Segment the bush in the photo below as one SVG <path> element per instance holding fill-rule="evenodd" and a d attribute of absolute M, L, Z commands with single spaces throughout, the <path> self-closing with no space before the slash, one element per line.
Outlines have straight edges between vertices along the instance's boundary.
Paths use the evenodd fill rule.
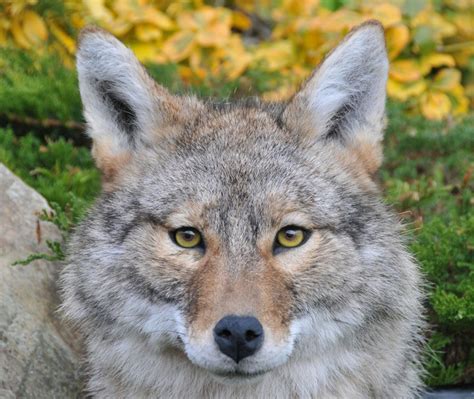
<path fill-rule="evenodd" d="M 430 336 L 429 349 L 427 355 L 428 385 L 444 385 L 474 382 L 474 333 L 474 182 L 474 137 L 472 130 L 474 115 L 470 116 L 460 124 L 452 127 L 446 124 L 430 123 L 420 117 L 404 118 L 399 107 L 392 107 L 386 138 L 385 164 L 381 174 L 388 202 L 393 204 L 405 220 L 412 242 L 411 247 L 429 282 L 428 314 L 433 330 Z"/>
<path fill-rule="evenodd" d="M 11 129 L 0 129 L 0 161 L 8 167 L 28 184 L 33 187 L 42 194 L 59 214 L 60 226 L 63 230 L 68 230 L 82 217 L 87 207 L 99 192 L 100 184 L 100 176 L 98 170 L 95 168 L 88 149 L 83 147 L 74 147 L 71 143 L 61 139 L 54 141 L 47 140 L 43 142 L 35 136 L 30 134 L 20 138 L 15 137 Z"/>

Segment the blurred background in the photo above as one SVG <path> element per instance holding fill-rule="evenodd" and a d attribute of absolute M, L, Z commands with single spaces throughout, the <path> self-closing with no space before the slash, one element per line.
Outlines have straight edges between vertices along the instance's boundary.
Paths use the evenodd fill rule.
<path fill-rule="evenodd" d="M 83 121 L 74 63 L 77 33 L 86 24 L 96 24 L 111 32 L 132 48 L 154 78 L 175 93 L 189 92 L 222 98 L 259 95 L 268 100 L 286 100 L 330 49 L 354 26 L 368 19 L 379 19 L 384 26 L 391 67 L 387 86 L 389 122 L 386 135 L 385 161 L 379 177 L 387 202 L 395 207 L 406 226 L 411 249 L 419 261 L 429 283 L 428 317 L 432 327 L 426 352 L 427 382 L 430 386 L 474 384 L 474 178 L 474 4 L 472 0 L 352 0 L 170 1 L 146 0 L 3 0 L 0 4 L 0 161 L 46 198 L 56 213 L 43 216 L 58 225 L 66 236 L 99 192 L 100 177 L 89 154 L 89 143 L 83 132 Z M 51 258 L 64 258 L 62 244 L 50 241 Z M 40 256 L 32 255 L 24 264 Z"/>

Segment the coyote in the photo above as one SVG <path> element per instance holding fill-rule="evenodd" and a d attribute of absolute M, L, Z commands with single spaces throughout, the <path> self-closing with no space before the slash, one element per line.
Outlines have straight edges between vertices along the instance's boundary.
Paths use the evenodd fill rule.
<path fill-rule="evenodd" d="M 420 352 L 423 342 L 422 281 L 417 267 L 405 246 L 398 218 L 382 201 L 375 174 L 381 163 L 388 64 L 383 28 L 377 21 L 368 21 L 355 29 L 328 55 L 293 98 L 284 103 L 266 103 L 255 99 L 221 102 L 171 94 L 152 79 L 130 50 L 109 33 L 91 26 L 80 34 L 77 62 L 80 90 L 95 160 L 103 175 L 103 191 L 83 222 L 77 227 L 69 246 L 68 262 L 61 276 L 63 311 L 84 336 L 89 392 L 96 398 L 345 398 L 412 398 L 420 396 L 421 378 Z"/>

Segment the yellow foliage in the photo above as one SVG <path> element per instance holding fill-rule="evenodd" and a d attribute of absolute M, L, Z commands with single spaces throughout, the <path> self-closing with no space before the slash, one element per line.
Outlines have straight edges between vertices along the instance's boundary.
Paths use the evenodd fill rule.
<path fill-rule="evenodd" d="M 255 51 L 253 55 L 253 65 L 262 69 L 269 71 L 277 71 L 290 66 L 295 62 L 293 43 L 288 40 L 280 40 L 259 46 Z"/>
<path fill-rule="evenodd" d="M 416 60 L 397 60 L 392 62 L 390 66 L 389 78 L 402 83 L 418 81 L 422 77 L 422 73 Z"/>
<path fill-rule="evenodd" d="M 274 100 L 289 98 L 297 86 L 352 27 L 368 19 L 378 19 L 384 25 L 388 53 L 391 64 L 387 89 L 389 97 L 412 104 L 413 111 L 419 110 L 426 118 L 435 119 L 466 113 L 474 97 L 474 76 L 472 69 L 474 57 L 474 7 L 469 0 L 450 0 L 415 2 L 407 0 L 344 0 L 338 1 L 304 0 L 235 0 L 223 3 L 228 7 L 212 6 L 202 0 L 51 0 L 52 8 L 56 1 L 67 12 L 63 15 L 39 7 L 39 0 L 3 0 L 0 10 L 0 46 L 12 44 L 29 51 L 51 51 L 57 53 L 67 65 L 73 65 L 73 56 L 76 49 L 74 33 L 87 24 L 94 23 L 108 30 L 130 46 L 142 62 L 163 63 L 178 63 L 178 69 L 185 83 L 203 79 L 207 82 L 235 80 L 257 70 L 269 78 L 263 98 Z M 347 5 L 332 10 L 328 8 L 331 3 Z M 281 75 L 281 80 L 271 77 L 274 73 Z"/>
<path fill-rule="evenodd" d="M 384 4 L 379 4 L 374 7 L 372 11 L 368 11 L 371 13 L 371 17 L 377 19 L 382 23 L 385 28 L 389 27 L 401 22 L 402 18 L 402 13 L 400 8 L 392 4 L 388 3 L 382 3 Z"/>
<path fill-rule="evenodd" d="M 446 116 L 450 112 L 451 108 L 451 102 L 448 96 L 442 92 L 436 91 L 430 91 L 421 95 L 420 100 L 421 105 L 421 109 L 423 113 L 426 117 L 430 119 L 439 120 Z"/>
<path fill-rule="evenodd" d="M 410 34 L 409 30 L 407 26 L 402 24 L 397 24 L 386 29 L 385 34 L 386 38 L 386 42 L 389 58 L 391 60 L 395 59 L 406 47 L 410 40 Z"/>

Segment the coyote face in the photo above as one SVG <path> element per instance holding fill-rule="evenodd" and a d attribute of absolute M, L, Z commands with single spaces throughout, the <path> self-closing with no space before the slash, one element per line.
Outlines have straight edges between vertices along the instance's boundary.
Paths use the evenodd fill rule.
<path fill-rule="evenodd" d="M 70 246 L 70 260 L 63 274 L 64 311 L 84 332 L 91 372 L 90 390 L 104 397 L 247 397 L 251 393 L 260 397 L 411 397 L 419 384 L 417 365 L 420 318 L 419 275 L 400 241 L 398 222 L 381 201 L 373 176 L 380 165 L 387 64 L 382 28 L 370 21 L 351 33 L 325 60 L 294 98 L 284 104 L 266 104 L 254 99 L 230 104 L 173 96 L 151 79 L 129 50 L 107 33 L 91 27 L 82 33 L 78 55 L 79 83 L 96 161 L 103 174 L 104 191 L 86 220 L 79 226 Z"/>

